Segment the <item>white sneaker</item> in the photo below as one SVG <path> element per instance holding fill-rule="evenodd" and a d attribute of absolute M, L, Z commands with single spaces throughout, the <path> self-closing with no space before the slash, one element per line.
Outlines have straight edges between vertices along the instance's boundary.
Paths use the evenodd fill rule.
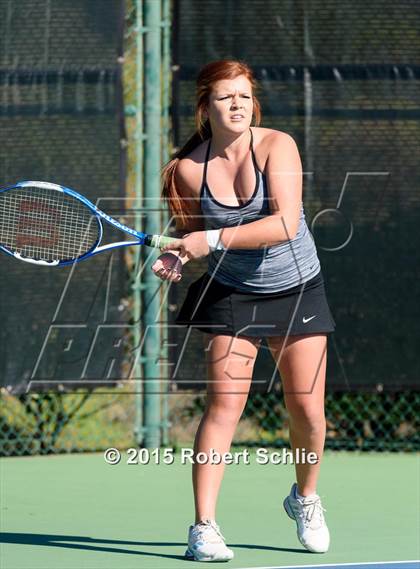
<path fill-rule="evenodd" d="M 188 547 L 185 553 L 185 557 L 190 560 L 210 562 L 213 561 L 229 561 L 234 557 L 234 553 L 225 544 L 224 538 L 220 531 L 219 527 L 213 520 L 204 520 L 199 523 L 190 526 L 188 538 Z"/>
<path fill-rule="evenodd" d="M 330 540 L 329 530 L 326 525 L 323 512 L 327 511 L 322 507 L 320 497 L 316 494 L 301 499 L 297 498 L 297 483 L 292 485 L 290 495 L 286 497 L 283 503 L 285 510 L 289 517 L 296 521 L 298 539 L 305 548 L 314 553 L 323 553 L 328 551 Z"/>

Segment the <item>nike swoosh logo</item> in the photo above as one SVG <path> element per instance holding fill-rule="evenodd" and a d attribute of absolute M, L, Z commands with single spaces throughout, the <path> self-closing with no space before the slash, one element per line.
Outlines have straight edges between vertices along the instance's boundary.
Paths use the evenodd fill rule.
<path fill-rule="evenodd" d="M 306 319 L 307 318 L 303 317 L 303 323 L 307 323 L 308 322 L 317 316 L 315 315 L 311 317 Z"/>

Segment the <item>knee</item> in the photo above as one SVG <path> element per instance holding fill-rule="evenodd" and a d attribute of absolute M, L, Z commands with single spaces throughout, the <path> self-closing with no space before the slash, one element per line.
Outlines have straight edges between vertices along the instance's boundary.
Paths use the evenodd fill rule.
<path fill-rule="evenodd" d="M 288 410 L 290 425 L 292 429 L 306 432 L 315 433 L 321 432 L 325 430 L 326 424 L 325 414 L 323 406 L 320 408 L 315 408 L 311 405 L 299 404 L 288 405 Z"/>
<path fill-rule="evenodd" d="M 207 405 L 206 410 L 206 414 L 209 419 L 221 426 L 229 427 L 230 426 L 236 426 L 240 419 L 246 402 L 241 398 L 237 397 L 235 398 L 227 396 L 224 398 L 220 398 L 216 401 L 210 401 Z"/>

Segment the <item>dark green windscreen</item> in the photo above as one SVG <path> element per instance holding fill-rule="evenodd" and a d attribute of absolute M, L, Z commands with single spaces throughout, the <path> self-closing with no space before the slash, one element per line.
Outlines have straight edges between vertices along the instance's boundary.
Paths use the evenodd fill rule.
<path fill-rule="evenodd" d="M 176 146 L 181 147 L 194 130 L 194 105 L 195 79 L 201 67 L 212 60 L 232 58 L 244 60 L 252 67 L 259 82 L 258 96 L 262 107 L 263 118 L 261 126 L 281 130 L 293 136 L 300 150 L 304 173 L 304 204 L 307 223 L 314 236 L 325 280 L 328 299 L 337 326 L 329 341 L 327 377 L 329 388 L 345 389 L 362 388 L 393 389 L 418 386 L 420 374 L 418 352 L 420 237 L 419 147 L 420 139 L 420 4 L 414 0 L 359 3 L 328 0 L 305 2 L 268 0 L 196 2 L 192 0 L 177 0 L 175 6 L 174 39 L 174 105 Z M 194 378 L 205 378 L 201 333 L 194 331 L 191 349 L 185 350 L 177 375 L 178 384 L 194 382 Z M 173 288 L 173 301 L 179 308 L 189 283 L 206 270 L 206 263 L 191 264 L 182 283 Z M 261 350 L 255 372 L 261 380 L 271 376 L 273 363 L 265 350 Z M 185 333 L 181 332 L 174 339 L 181 345 Z"/>
<path fill-rule="evenodd" d="M 73 188 L 107 211 L 117 208 L 123 192 L 120 171 L 119 81 L 117 63 L 121 40 L 121 21 L 123 6 L 119 0 L 104 1 L 64 0 L 0 0 L 0 29 L 1 43 L 0 72 L 1 132 L 0 157 L 1 188 L 23 180 L 46 180 Z M 40 268 L 0 255 L 0 368 L 1 384 L 16 392 L 25 390 L 29 384 L 32 391 L 72 380 L 80 381 L 79 385 L 118 375 L 118 365 L 110 370 L 109 329 L 98 329 L 99 324 L 120 322 L 121 316 L 121 300 L 124 295 L 125 271 L 122 256 L 114 253 L 110 274 L 109 255 L 101 255 L 80 265 L 72 272 L 71 268 Z"/>

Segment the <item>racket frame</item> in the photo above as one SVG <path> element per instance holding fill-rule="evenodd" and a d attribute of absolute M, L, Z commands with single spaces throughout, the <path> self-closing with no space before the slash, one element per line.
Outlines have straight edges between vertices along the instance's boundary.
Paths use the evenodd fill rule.
<path fill-rule="evenodd" d="M 155 247 L 159 247 L 159 236 L 154 236 L 138 231 L 126 226 L 102 211 L 85 197 L 74 190 L 65 186 L 49 182 L 37 181 L 21 181 L 14 185 L 0 190 L 0 194 L 14 189 L 25 188 L 33 186 L 46 189 L 57 191 L 73 197 L 81 202 L 95 215 L 99 231 L 97 240 L 90 250 L 77 258 L 63 261 L 57 260 L 49 261 L 32 259 L 21 255 L 0 244 L 0 250 L 13 257 L 19 260 L 37 265 L 54 267 L 71 265 L 105 251 L 126 246 L 140 245 L 144 244 Z M 105 221 L 116 228 L 136 238 L 136 241 L 121 241 L 99 246 L 103 236 L 103 226 L 101 220 Z M 164 238 L 165 241 L 170 238 Z"/>

